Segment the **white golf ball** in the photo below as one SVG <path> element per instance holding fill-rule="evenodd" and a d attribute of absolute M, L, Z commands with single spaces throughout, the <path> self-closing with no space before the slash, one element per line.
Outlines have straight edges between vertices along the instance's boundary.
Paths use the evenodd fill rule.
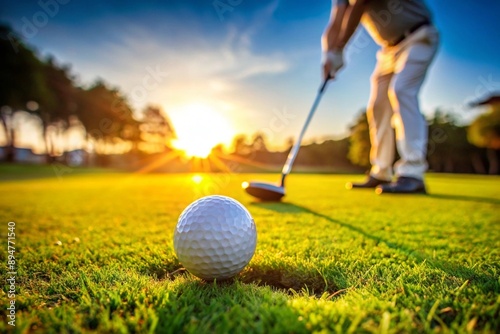
<path fill-rule="evenodd" d="M 178 220 L 174 235 L 174 248 L 179 260 L 189 272 L 196 276 L 206 280 L 216 279 L 221 280 L 230 278 L 238 274 L 250 261 L 255 251 L 257 238 L 256 228 L 253 218 L 245 207 L 237 201 L 228 197 L 215 195 L 201 198 L 192 203 L 183 211 Z"/>

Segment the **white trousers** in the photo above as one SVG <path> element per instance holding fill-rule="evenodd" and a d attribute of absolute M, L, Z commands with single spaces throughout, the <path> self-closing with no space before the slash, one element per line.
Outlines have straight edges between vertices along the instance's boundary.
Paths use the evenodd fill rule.
<path fill-rule="evenodd" d="M 423 179 L 423 175 L 427 168 L 426 156 L 427 144 L 427 123 L 419 108 L 418 94 L 437 49 L 439 37 L 436 29 L 429 25 L 416 31 L 395 47 L 383 47 L 377 54 L 377 64 L 371 78 L 371 90 L 370 99 L 367 110 L 367 116 L 369 124 L 371 145 L 370 160 L 372 166 L 370 174 L 378 179 L 385 180 L 391 180 L 393 176 L 393 165 L 396 145 L 400 158 L 394 166 L 395 176 L 408 176 Z M 395 129 L 395 139 L 393 128 Z"/>

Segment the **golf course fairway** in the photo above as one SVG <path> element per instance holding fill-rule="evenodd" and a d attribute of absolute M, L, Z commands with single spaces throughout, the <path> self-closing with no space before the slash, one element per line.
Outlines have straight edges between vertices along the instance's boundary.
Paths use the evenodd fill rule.
<path fill-rule="evenodd" d="M 427 174 L 428 195 L 377 195 L 371 190 L 345 190 L 345 182 L 363 180 L 363 175 L 291 174 L 287 181 L 287 194 L 280 203 L 257 203 L 241 189 L 241 182 L 252 179 L 277 182 L 277 174 L 161 174 L 117 173 L 68 169 L 24 167 L 18 172 L 7 166 L 0 166 L 0 219 L 3 240 L 0 258 L 5 268 L 8 260 L 7 244 L 8 222 L 15 222 L 15 298 L 9 298 L 9 274 L 2 269 L 1 315 L 0 331 L 64 333 L 95 332 L 103 333 L 144 332 L 173 333 L 281 333 L 336 332 L 340 333 L 477 332 L 493 333 L 500 331 L 500 177 L 439 174 Z M 174 254 L 173 234 L 179 213 L 196 198 L 219 193 L 237 199 L 251 212 L 257 227 L 257 245 L 255 254 L 249 264 L 234 280 L 223 282 L 204 282 L 185 271 Z M 9 326 L 6 319 L 11 300 L 15 300 L 15 327 Z"/>

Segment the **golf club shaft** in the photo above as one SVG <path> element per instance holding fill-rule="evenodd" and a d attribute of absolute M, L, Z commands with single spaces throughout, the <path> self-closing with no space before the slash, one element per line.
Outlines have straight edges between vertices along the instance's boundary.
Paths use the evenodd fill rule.
<path fill-rule="evenodd" d="M 299 136 L 297 140 L 289 153 L 285 164 L 282 170 L 282 175 L 281 184 L 282 188 L 284 185 L 284 180 L 286 176 L 290 173 L 291 169 L 296 158 L 304 135 L 321 99 L 322 95 L 324 91 L 329 78 L 326 78 L 320 87 L 314 102 L 307 118 Z"/>

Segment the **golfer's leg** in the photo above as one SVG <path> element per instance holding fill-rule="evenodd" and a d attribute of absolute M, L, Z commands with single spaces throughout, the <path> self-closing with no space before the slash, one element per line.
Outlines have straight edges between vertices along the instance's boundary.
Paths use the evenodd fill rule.
<path fill-rule="evenodd" d="M 369 125 L 370 140 L 371 142 L 370 159 L 371 167 L 370 175 L 380 180 L 390 181 L 392 177 L 392 165 L 394 161 L 394 132 L 391 126 L 391 118 L 393 113 L 390 101 L 388 96 L 388 92 L 393 73 L 381 74 L 376 68 L 371 79 L 371 94 L 367 110 L 367 117 Z"/>
<path fill-rule="evenodd" d="M 427 70 L 434 56 L 436 50 L 436 46 L 428 43 L 418 43 L 408 47 L 401 59 L 403 63 L 398 66 L 398 70 L 394 77 L 389 94 L 392 107 L 395 113 L 394 125 L 396 132 L 396 142 L 399 154 L 401 158 L 395 165 L 395 171 L 398 176 L 405 176 L 423 179 L 423 175 L 427 168 L 426 156 L 427 142 L 427 123 L 420 111 L 418 97 L 419 92 L 426 75 Z"/>

